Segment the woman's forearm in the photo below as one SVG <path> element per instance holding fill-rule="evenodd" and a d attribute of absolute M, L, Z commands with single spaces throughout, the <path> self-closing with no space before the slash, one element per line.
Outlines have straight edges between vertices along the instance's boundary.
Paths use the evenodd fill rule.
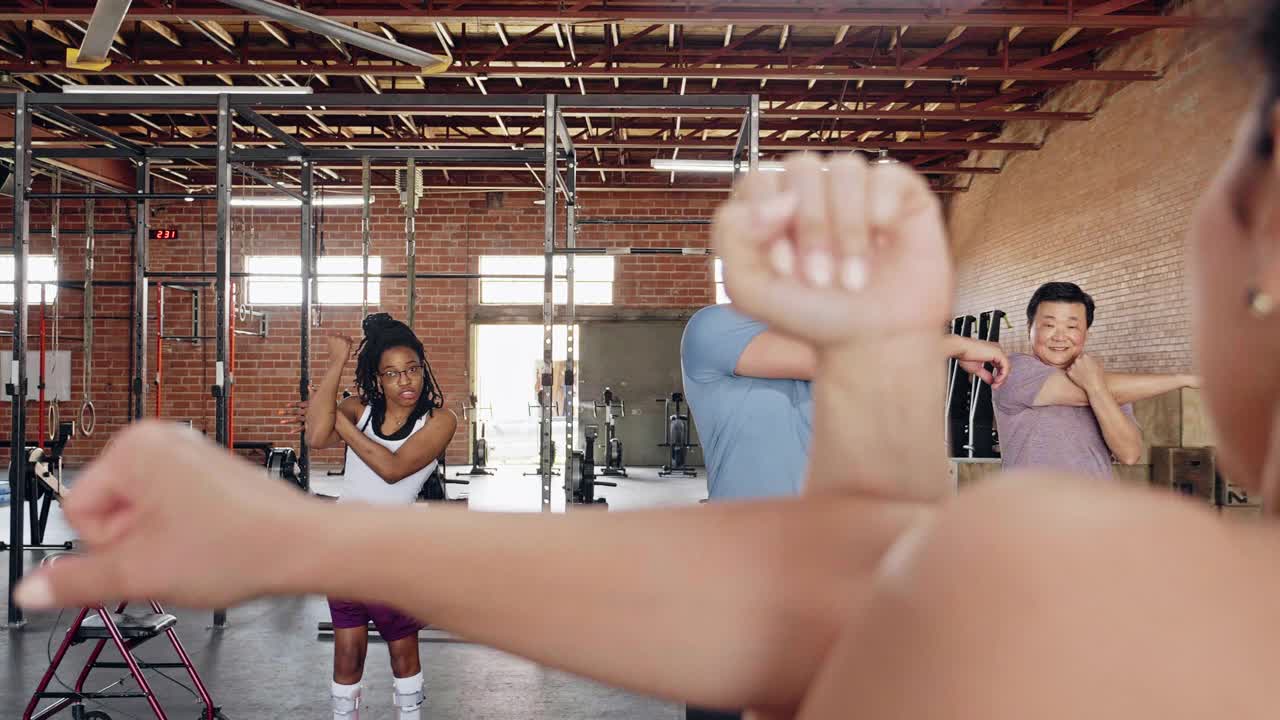
<path fill-rule="evenodd" d="M 560 515 L 485 513 L 445 509 L 419 510 L 309 504 L 287 532 L 295 546 L 275 592 L 322 591 L 386 603 L 472 640 L 633 691 L 715 707 L 794 708 L 835 637 L 866 589 L 883 553 L 903 529 L 926 512 L 918 507 L 853 497 L 839 497 L 616 513 L 585 511 Z M 405 570 L 421 567 L 425 548 L 433 558 L 424 572 Z"/>
<path fill-rule="evenodd" d="M 930 501 L 944 497 L 949 490 L 944 447 L 943 375 L 939 360 L 944 350 L 944 340 L 934 332 L 903 335 L 823 353 L 813 386 L 814 410 L 812 446 L 806 492 L 852 492 L 891 500 Z"/>
<path fill-rule="evenodd" d="M 342 366 L 331 366 L 326 372 L 316 390 L 316 400 L 307 405 L 306 430 L 310 441 L 322 442 L 331 437 L 335 430 L 335 420 L 338 413 L 336 400 L 344 369 Z"/>
<path fill-rule="evenodd" d="M 335 429 L 341 439 L 376 473 L 386 482 L 393 483 L 403 479 L 404 475 L 398 468 L 396 456 L 394 452 L 374 441 L 361 431 L 344 415 L 338 414 L 335 423 Z"/>

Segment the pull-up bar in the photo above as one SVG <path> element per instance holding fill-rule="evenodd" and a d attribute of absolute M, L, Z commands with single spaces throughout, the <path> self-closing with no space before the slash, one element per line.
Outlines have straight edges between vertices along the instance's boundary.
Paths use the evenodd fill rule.
<path fill-rule="evenodd" d="M 114 200 L 140 202 L 148 200 L 215 200 L 217 195 L 211 194 L 179 193 L 27 193 L 27 199 L 70 200 Z"/>
<path fill-rule="evenodd" d="M 632 218 L 623 217 L 619 218 L 578 218 L 575 224 L 580 225 L 709 225 L 713 222 L 707 218 Z"/>
<path fill-rule="evenodd" d="M 608 248 L 596 247 L 574 247 L 570 248 L 556 248 L 552 253 L 559 255 L 672 255 L 699 256 L 709 256 L 714 253 L 708 248 L 657 248 L 635 247 L 612 247 Z"/>

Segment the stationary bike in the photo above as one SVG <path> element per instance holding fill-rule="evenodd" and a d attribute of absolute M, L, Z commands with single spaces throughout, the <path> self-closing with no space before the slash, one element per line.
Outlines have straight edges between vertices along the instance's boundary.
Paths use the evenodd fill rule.
<path fill-rule="evenodd" d="M 690 442 L 691 431 L 689 414 L 682 412 L 683 394 L 679 392 L 673 392 L 669 398 L 660 398 L 656 401 L 664 403 L 664 412 L 667 416 L 665 442 L 658 446 L 670 448 L 670 461 L 659 473 L 660 477 L 681 474 L 690 477 L 697 477 L 696 469 L 686 464 L 688 450 L 696 445 Z M 674 403 L 674 413 L 670 408 Z"/>
<path fill-rule="evenodd" d="M 480 409 L 477 404 L 477 397 L 473 393 L 470 397 L 470 405 L 463 407 L 465 416 L 470 420 L 472 440 L 472 467 L 468 472 L 458 472 L 455 476 L 487 476 L 493 474 L 487 466 L 488 454 L 488 448 L 485 436 L 485 426 L 479 419 Z"/>
<path fill-rule="evenodd" d="M 598 480 L 595 471 L 594 447 L 599 431 L 598 426 L 589 425 L 584 428 L 585 447 L 583 451 L 572 451 L 570 458 L 569 469 L 566 482 L 569 493 L 567 500 L 573 503 L 590 504 L 598 503 L 607 504 L 606 499 L 595 497 L 595 486 L 617 487 L 617 483 Z"/>
<path fill-rule="evenodd" d="M 603 475 L 627 477 L 627 471 L 623 464 L 623 443 L 616 435 L 616 423 L 618 415 L 625 416 L 625 404 L 621 399 L 614 395 L 611 389 L 606 387 L 603 392 L 603 401 L 595 401 L 593 409 L 593 417 L 598 409 L 604 409 L 606 413 L 605 429 L 606 437 L 606 465 L 601 471 Z"/>

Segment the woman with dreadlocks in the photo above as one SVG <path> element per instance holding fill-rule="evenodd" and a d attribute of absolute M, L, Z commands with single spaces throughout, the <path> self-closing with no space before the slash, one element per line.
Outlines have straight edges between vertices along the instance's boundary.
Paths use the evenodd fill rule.
<path fill-rule="evenodd" d="M 443 408 L 443 395 L 431 371 L 422 343 L 408 326 L 383 312 L 367 316 L 363 322 L 364 337 L 357 351 L 356 372 L 357 394 L 339 403 L 313 402 L 305 409 L 309 446 L 315 450 L 346 443 L 346 470 L 340 503 L 359 502 L 402 507 L 413 503 L 458 426 L 455 413 Z M 417 633 L 422 623 L 391 607 L 330 597 L 329 602 L 334 631 L 334 665 L 332 701 L 335 720 L 359 720 L 360 686 L 368 643 L 368 623 L 372 621 L 388 646 L 394 679 L 394 698 L 399 720 L 419 720 L 424 697 Z M 348 337 L 333 333 L 327 337 L 331 363 L 317 390 L 318 398 L 336 398 L 355 341 Z"/>

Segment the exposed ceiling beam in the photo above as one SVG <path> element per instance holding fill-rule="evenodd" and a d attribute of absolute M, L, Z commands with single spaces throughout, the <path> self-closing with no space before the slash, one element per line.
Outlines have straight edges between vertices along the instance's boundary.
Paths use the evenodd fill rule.
<path fill-rule="evenodd" d="M 331 37 L 325 37 L 325 40 L 340 53 L 346 62 L 353 62 L 350 52 L 341 41 Z"/>
<path fill-rule="evenodd" d="M 1050 52 L 1054 53 L 1061 49 L 1077 35 L 1081 32 L 1082 27 L 1071 27 L 1059 35 L 1052 45 Z"/>
<path fill-rule="evenodd" d="M 358 29 L 329 17 L 322 16 L 271 0 L 220 0 L 225 4 L 246 12 L 253 13 L 253 21 L 264 17 L 286 23 L 326 37 L 336 39 L 354 46 L 407 64 L 415 68 L 439 69 L 448 65 L 452 59 L 431 54 Z M 356 21 L 381 22 L 380 18 L 364 18 Z"/>
<path fill-rule="evenodd" d="M 235 47 L 236 43 L 235 39 L 218 21 L 206 21 L 201 23 L 208 31 L 212 33 L 229 46 Z"/>
<path fill-rule="evenodd" d="M 1015 67 L 1029 69 L 1045 67 L 1105 47 L 1127 40 L 1150 31 L 1142 29 L 1128 29 L 1115 31 L 1105 36 L 1075 44 L 1037 58 L 1018 63 Z"/>
<path fill-rule="evenodd" d="M 656 68 L 634 67 L 597 68 L 587 67 L 487 67 L 483 73 L 488 79 L 521 77 L 558 79 L 562 77 L 620 78 L 755 79 L 765 74 L 775 80 L 853 81 L 857 80 L 935 82 L 949 83 L 957 79 L 972 81 L 1015 81 L 1061 83 L 1085 80 L 1129 82 L 1159 80 L 1160 72 L 1145 70 L 1122 70 L 983 68 L 956 70 L 941 68 L 895 68 L 891 67 L 768 69 L 766 74 L 760 68 Z M 408 77 L 420 75 L 419 68 L 402 65 L 327 65 L 280 63 L 159 63 L 118 63 L 111 66 L 111 74 L 128 75 L 164 73 L 196 76 L 324 73 L 332 75 L 356 76 L 370 74 L 382 77 Z M 0 62 L 0 71 L 21 75 L 43 75 L 78 71 L 60 62 L 52 61 L 43 63 Z M 463 68 L 442 73 L 445 77 L 468 77 L 475 74 Z"/>
<path fill-rule="evenodd" d="M 257 22 L 264 30 L 280 43 L 286 47 L 292 47 L 293 44 L 289 37 L 279 28 L 270 21 L 261 20 Z"/>
<path fill-rule="evenodd" d="M 155 20 L 142 20 L 143 25 L 172 44 L 179 47 L 183 46 L 182 40 L 174 28 L 162 22 Z"/>
<path fill-rule="evenodd" d="M 455 42 L 446 25 L 440 22 L 435 22 L 433 25 L 442 46 L 451 48 L 455 46 Z"/>
<path fill-rule="evenodd" d="M 897 47 L 908 30 L 910 26 L 908 25 L 903 25 L 895 29 L 890 43 L 888 47 L 889 50 L 893 50 Z"/>
<path fill-rule="evenodd" d="M 1092 112 L 981 109 L 938 102 L 936 110 L 859 108 L 853 104 L 827 109 L 807 109 L 763 110 L 761 121 L 765 124 L 799 120 L 843 119 L 858 120 L 925 120 L 948 121 L 987 120 L 1012 121 L 1056 121 L 1081 122 L 1093 119 Z M 594 109 L 564 108 L 561 113 L 566 117 L 587 119 L 605 117 L 618 117 L 676 119 L 687 117 L 718 119 L 741 119 L 741 112 L 719 109 L 697 108 L 660 108 Z M 397 115 L 406 112 L 402 109 L 313 107 L 309 109 L 297 108 L 274 108 L 263 110 L 264 114 L 273 117 L 316 115 L 326 116 L 353 115 L 360 117 Z M 411 114 L 421 117 L 483 117 L 493 114 L 491 109 L 458 107 L 415 110 Z M 541 109 L 512 107 L 501 110 L 505 117 L 542 117 Z M 193 106 L 189 108 L 168 108 L 169 112 L 176 114 L 207 112 L 208 108 Z M 107 115 L 127 113 L 125 109 L 103 109 L 94 110 Z M 322 105 L 325 95 L 319 94 L 312 97 Z"/>
<path fill-rule="evenodd" d="M 1183 15 L 1127 14 L 1090 15 L 1078 10 L 1072 17 L 1065 11 L 997 11 L 963 14 L 961 21 L 955 13 L 930 10 L 876 10 L 828 5 L 826 9 L 815 10 L 797 5 L 794 10 L 726 9 L 734 6 L 728 2 L 710 10 L 681 3 L 665 8 L 630 8 L 625 11 L 626 21 L 671 24 L 693 23 L 705 24 L 837 26 L 841 25 L 947 27 L 957 26 L 1005 28 L 1015 26 L 1050 28 L 1080 25 L 1087 28 L 1153 27 L 1166 28 L 1235 24 L 1240 18 Z M 529 20 L 544 22 L 566 21 L 554 2 L 524 6 L 484 7 L 463 3 L 453 12 L 440 10 L 432 14 L 432 21 Z M 185 2 L 177 9 L 162 7 L 133 8 L 129 14 L 132 19 L 250 21 L 262 19 L 258 13 L 225 6 L 222 2 Z M 314 15 L 340 22 L 398 22 L 421 18 L 422 10 L 415 5 L 361 5 L 339 4 L 330 8 L 316 8 Z M 88 6 L 0 10 L 0 19 L 9 21 L 86 19 L 92 13 Z M 619 10 L 602 5 L 597 9 L 584 9 L 573 18 L 580 22 L 617 22 Z"/>
<path fill-rule="evenodd" d="M 33 28 L 41 32 L 66 46 L 74 46 L 75 44 L 65 31 L 52 26 L 49 22 L 40 19 L 36 19 L 32 21 Z"/>
<path fill-rule="evenodd" d="M 530 43 L 549 27 L 556 26 L 555 24 L 542 24 L 518 38 L 513 42 L 506 39 L 504 32 L 502 46 L 484 56 L 472 60 L 469 69 L 473 70 L 477 67 L 484 67 L 495 61 L 503 58 L 512 52 Z"/>
<path fill-rule="evenodd" d="M 925 66 L 966 42 L 963 33 L 966 29 L 963 25 L 953 30 L 944 43 L 915 57 L 904 63 L 903 68 L 916 68 Z"/>
<path fill-rule="evenodd" d="M 1090 7 L 1080 9 L 1076 11 L 1076 15 L 1093 16 L 1099 16 L 1111 14 L 1145 2 L 1145 0 L 1110 0 Z"/>
<path fill-rule="evenodd" d="M 987 141 L 947 141 L 923 140 L 855 142 L 846 137 L 826 142 L 809 142 L 762 140 L 760 149 L 772 152 L 785 152 L 801 150 L 832 151 L 872 148 L 883 148 L 905 152 L 924 151 L 957 151 L 980 150 L 1033 151 L 1041 148 L 1038 143 Z M 605 136 L 575 140 L 575 145 L 582 148 L 670 150 L 672 145 L 658 134 L 650 137 L 632 137 L 628 140 Z M 351 144 L 361 147 L 398 147 L 416 144 L 401 138 L 372 139 L 367 137 L 355 139 L 331 136 L 317 136 L 311 147 L 317 148 L 343 146 Z M 508 147 L 511 143 L 506 137 L 481 135 L 460 137 L 456 134 L 447 138 L 437 137 L 419 143 L 451 147 L 481 146 Z M 733 134 L 703 140 L 683 139 L 680 146 L 686 150 L 733 150 L 737 139 Z M 236 136 L 235 144 L 253 147 L 271 145 L 276 141 L 258 136 Z M 40 144 L 49 147 L 75 146 L 93 142 L 90 138 L 58 138 Z M 190 145 L 186 138 L 158 139 L 154 144 L 161 146 Z M 211 146 L 214 138 L 208 136 L 201 144 Z M 540 147 L 541 137 L 529 138 Z"/>
<path fill-rule="evenodd" d="M 206 23 L 193 21 L 191 24 L 195 28 L 215 45 L 226 53 L 233 56 L 239 56 L 234 47 L 234 41 L 230 42 L 224 41 L 219 34 L 206 25 Z M 225 35 L 225 31 L 219 26 L 216 27 Z M 217 25 L 212 22 L 207 25 Z"/>
<path fill-rule="evenodd" d="M 607 59 L 615 52 L 624 49 L 663 27 L 659 24 L 654 24 L 633 35 L 620 44 L 612 47 L 605 47 L 601 52 L 577 65 L 576 67 L 588 67 Z"/>

